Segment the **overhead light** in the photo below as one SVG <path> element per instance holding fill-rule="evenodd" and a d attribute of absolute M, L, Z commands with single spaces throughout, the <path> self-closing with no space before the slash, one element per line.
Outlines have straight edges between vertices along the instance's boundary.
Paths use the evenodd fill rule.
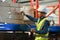
<path fill-rule="evenodd" d="M 5 2 L 7 0 L 2 0 L 0 1 Z"/>

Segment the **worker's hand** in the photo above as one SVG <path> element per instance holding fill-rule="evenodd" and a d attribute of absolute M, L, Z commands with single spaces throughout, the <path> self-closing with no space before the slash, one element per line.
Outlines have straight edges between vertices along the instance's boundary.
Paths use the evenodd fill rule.
<path fill-rule="evenodd" d="M 31 32 L 34 33 L 35 33 L 35 29 L 33 28 L 31 28 Z"/>
<path fill-rule="evenodd" d="M 23 15 L 27 15 L 22 11 L 21 14 Z"/>

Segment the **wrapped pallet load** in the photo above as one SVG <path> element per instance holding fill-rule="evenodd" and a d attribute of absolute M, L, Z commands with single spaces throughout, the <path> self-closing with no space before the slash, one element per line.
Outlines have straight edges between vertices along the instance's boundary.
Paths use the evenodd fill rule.
<path fill-rule="evenodd" d="M 7 13 L 7 10 L 4 14 L 3 12 L 1 13 L 0 14 L 1 15 L 0 20 L 1 18 L 0 22 L 12 23 L 17 24 L 23 24 L 24 23 L 23 20 L 23 15 L 21 13 L 14 10 L 12 10 L 12 11 Z M 3 11 L 5 11 L 4 9 Z"/>

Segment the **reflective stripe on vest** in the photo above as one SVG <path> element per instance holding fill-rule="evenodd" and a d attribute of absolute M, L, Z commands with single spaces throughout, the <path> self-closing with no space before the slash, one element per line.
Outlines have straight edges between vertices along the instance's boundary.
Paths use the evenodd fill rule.
<path fill-rule="evenodd" d="M 49 32 L 45 34 L 37 34 L 36 32 L 36 37 L 39 37 L 46 38 L 44 37 L 48 38 L 48 36 Z"/>
<path fill-rule="evenodd" d="M 40 20 L 39 18 L 36 24 L 38 32 L 40 30 L 41 30 L 44 24 L 45 20 L 47 20 L 47 18 L 42 19 L 39 23 L 39 21 Z"/>
<path fill-rule="evenodd" d="M 49 19 L 46 18 L 42 19 L 39 23 L 39 18 L 38 21 L 36 24 L 37 28 L 38 31 L 42 29 L 43 26 L 45 21 Z M 37 34 L 36 32 L 36 36 L 39 37 L 45 37 L 46 36 L 47 38 L 49 33 L 43 34 Z"/>

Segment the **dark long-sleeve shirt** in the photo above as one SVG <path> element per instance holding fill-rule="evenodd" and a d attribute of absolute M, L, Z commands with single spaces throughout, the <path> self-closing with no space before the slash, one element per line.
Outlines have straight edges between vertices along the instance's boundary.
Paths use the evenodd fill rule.
<path fill-rule="evenodd" d="M 48 20 L 47 19 L 44 23 L 42 30 L 38 30 L 40 31 L 36 30 L 36 33 L 40 34 L 44 34 L 48 32 L 48 27 L 49 29 L 50 24 Z M 35 18 L 28 15 L 25 16 L 28 17 L 31 21 L 36 22 L 37 22 L 38 19 Z M 44 17 L 39 19 L 41 20 L 40 21 L 44 18 L 46 18 Z"/>

